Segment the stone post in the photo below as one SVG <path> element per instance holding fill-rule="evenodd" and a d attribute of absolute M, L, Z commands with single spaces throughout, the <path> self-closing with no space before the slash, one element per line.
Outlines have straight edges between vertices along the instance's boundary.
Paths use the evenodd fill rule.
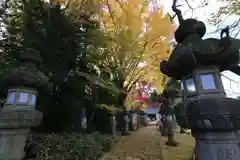
<path fill-rule="evenodd" d="M 192 130 L 192 134 L 196 141 L 196 156 L 197 160 L 238 160 L 240 156 L 240 152 L 238 135 L 238 131 L 240 128 L 240 100 L 227 97 L 223 87 L 220 73 L 225 70 L 234 70 L 235 67 L 239 72 L 239 60 L 240 40 L 236 39 L 230 37 L 228 28 L 223 29 L 221 33 L 221 39 L 212 38 L 206 39 L 202 38 L 206 31 L 206 27 L 204 23 L 195 19 L 188 19 L 184 20 L 181 14 L 181 11 L 176 8 L 176 0 L 174 0 L 173 10 L 178 16 L 180 26 L 178 28 L 175 33 L 175 38 L 178 43 L 172 53 L 168 61 L 161 62 L 160 69 L 163 73 L 177 80 L 181 80 L 183 85 L 183 101 L 175 106 L 175 113 L 178 124 L 183 128 L 188 128 Z M 223 37 L 223 33 L 227 33 L 225 37 Z M 235 70 L 238 74 L 240 73 Z"/>
<path fill-rule="evenodd" d="M 126 110 L 124 117 L 124 126 L 123 133 L 121 134 L 125 135 L 129 135 L 130 134 L 129 129 L 129 118 L 127 114 L 127 112 Z"/>
<path fill-rule="evenodd" d="M 25 142 L 31 127 L 34 127 L 40 124 L 42 117 L 42 113 L 36 110 L 35 107 L 38 93 L 38 89 L 42 87 L 47 83 L 48 79 L 44 75 L 44 74 L 37 70 L 36 65 L 41 63 L 41 58 L 38 52 L 32 49 L 28 49 L 23 53 L 19 53 L 19 57 L 17 57 L 20 63 L 18 67 L 7 70 L 2 76 L 0 83 L 2 87 L 8 88 L 8 93 L 7 100 L 0 112 L 0 159 L 5 160 L 21 160 L 25 155 L 24 150 Z"/>
<path fill-rule="evenodd" d="M 111 127 L 112 131 L 111 129 L 112 133 L 112 135 L 114 142 L 116 139 L 116 126 L 117 124 L 115 115 L 112 115 L 111 118 Z"/>
<path fill-rule="evenodd" d="M 85 132 L 87 128 L 87 123 L 86 110 L 85 108 L 82 108 L 81 122 L 81 127 L 83 132 Z"/>
<path fill-rule="evenodd" d="M 132 125 L 133 131 L 137 130 L 137 122 L 138 124 L 137 120 L 138 116 L 136 113 L 132 113 Z"/>
<path fill-rule="evenodd" d="M 124 116 L 125 126 L 125 132 L 128 132 L 129 130 L 129 119 L 128 115 L 126 115 Z"/>
<path fill-rule="evenodd" d="M 141 124 L 140 115 L 140 111 L 138 110 L 136 111 L 137 115 L 137 129 L 139 129 L 141 125 L 140 122 Z"/>

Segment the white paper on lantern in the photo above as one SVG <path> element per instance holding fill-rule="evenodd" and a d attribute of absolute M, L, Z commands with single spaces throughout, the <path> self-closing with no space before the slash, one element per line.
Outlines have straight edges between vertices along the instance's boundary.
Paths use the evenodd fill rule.
<path fill-rule="evenodd" d="M 36 95 L 33 94 L 32 97 L 31 101 L 31 105 L 35 105 L 36 101 Z"/>
<path fill-rule="evenodd" d="M 210 89 L 216 89 L 216 84 L 215 86 L 214 78 L 212 74 L 206 74 L 204 75 L 200 75 L 201 80 L 203 89 L 207 90 Z"/>
<path fill-rule="evenodd" d="M 195 84 L 193 78 L 190 78 L 186 80 L 186 85 L 188 92 L 195 92 L 196 91 Z"/>
<path fill-rule="evenodd" d="M 28 101 L 28 93 L 20 93 L 19 102 L 20 103 L 27 103 Z"/>
<path fill-rule="evenodd" d="M 14 103 L 15 96 L 15 92 L 12 92 L 8 93 L 8 96 L 7 103 L 12 104 Z"/>

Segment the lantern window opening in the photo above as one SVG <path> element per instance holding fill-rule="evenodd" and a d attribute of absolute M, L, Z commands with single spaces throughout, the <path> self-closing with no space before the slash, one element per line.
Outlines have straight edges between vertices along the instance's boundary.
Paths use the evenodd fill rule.
<path fill-rule="evenodd" d="M 16 106 L 18 108 L 17 106 L 22 106 L 35 107 L 36 105 L 37 97 L 37 93 L 34 89 L 28 88 L 29 89 L 23 88 L 12 88 L 8 90 L 7 101 L 6 100 L 6 105 L 10 107 L 11 106 Z"/>
<path fill-rule="evenodd" d="M 196 87 L 195 82 L 193 77 L 192 76 L 188 78 L 186 78 L 185 82 L 185 86 L 186 90 L 190 93 L 196 92 Z"/>
<path fill-rule="evenodd" d="M 36 104 L 36 95 L 34 94 L 32 94 L 31 103 L 29 104 L 35 106 Z"/>
<path fill-rule="evenodd" d="M 220 75 L 219 69 L 217 67 L 213 66 L 209 67 L 201 68 L 199 68 L 194 71 L 196 76 L 196 81 L 199 86 L 198 89 L 200 94 L 209 94 L 224 93 L 224 90 L 222 82 Z"/>
<path fill-rule="evenodd" d="M 7 98 L 7 102 L 5 103 L 13 105 L 15 102 L 16 92 L 9 92 Z"/>
<path fill-rule="evenodd" d="M 205 73 L 207 74 L 202 74 L 198 75 L 200 76 L 201 85 L 203 90 L 216 90 L 217 88 L 216 81 L 214 75 L 214 73 Z"/>
<path fill-rule="evenodd" d="M 29 93 L 24 92 L 20 92 L 18 102 L 20 104 L 28 104 L 28 99 Z"/>

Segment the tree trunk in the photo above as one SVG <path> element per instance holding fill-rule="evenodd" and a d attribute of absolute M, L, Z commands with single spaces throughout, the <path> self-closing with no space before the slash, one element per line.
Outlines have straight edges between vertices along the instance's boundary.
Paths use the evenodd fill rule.
<path fill-rule="evenodd" d="M 117 97 L 118 101 L 117 100 L 118 105 L 121 105 L 119 106 L 124 107 L 124 103 L 126 96 L 124 89 L 124 80 L 121 79 L 123 78 L 120 78 L 117 83 L 116 83 L 119 89 L 120 89 L 120 93 L 118 95 L 118 99 Z"/>
<path fill-rule="evenodd" d="M 124 107 L 124 103 L 126 96 L 127 95 L 121 92 L 120 94 L 119 92 L 118 99 L 118 105 L 121 105 L 119 106 Z"/>

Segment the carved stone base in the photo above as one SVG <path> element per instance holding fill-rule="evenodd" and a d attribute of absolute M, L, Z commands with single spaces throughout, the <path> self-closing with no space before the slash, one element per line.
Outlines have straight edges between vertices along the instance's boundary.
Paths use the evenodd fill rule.
<path fill-rule="evenodd" d="M 15 129 L 13 130 L 0 130 L 0 159 L 3 160 L 21 160 L 25 154 L 24 151 L 25 142 L 29 131 L 29 129 L 18 129 L 20 130 Z"/>
<path fill-rule="evenodd" d="M 211 132 L 207 133 L 195 133 L 193 136 L 195 137 L 196 143 L 196 154 L 197 160 L 239 160 L 240 155 L 239 140 L 238 138 L 239 136 L 237 132 L 218 132 L 212 133 L 214 132 Z"/>
<path fill-rule="evenodd" d="M 199 132 L 220 132 L 227 131 L 236 130 L 240 129 L 240 122 L 239 124 L 240 116 L 240 100 L 224 97 L 217 98 L 211 97 L 212 98 L 208 98 L 193 100 L 188 102 L 180 103 L 175 108 L 175 113 L 177 120 L 178 124 L 183 128 L 187 128 L 195 130 Z"/>
<path fill-rule="evenodd" d="M 24 152 L 24 148 L 27 137 L 30 130 L 30 127 L 37 126 L 40 122 L 42 117 L 42 113 L 38 111 L 32 110 L 19 111 L 15 110 L 16 111 L 13 110 L 9 111 L 0 111 L 0 160 L 21 160 L 23 157 L 25 153 Z"/>

